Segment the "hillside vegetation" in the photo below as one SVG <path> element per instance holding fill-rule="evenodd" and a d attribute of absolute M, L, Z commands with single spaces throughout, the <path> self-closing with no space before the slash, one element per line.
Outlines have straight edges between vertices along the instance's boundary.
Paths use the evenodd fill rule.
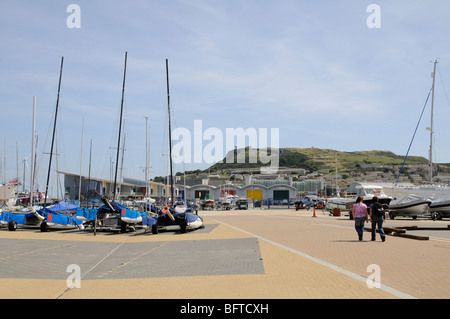
<path fill-rule="evenodd" d="M 344 152 L 329 149 L 309 148 L 283 148 L 279 150 L 279 167 L 302 168 L 312 172 L 323 169 L 335 170 L 337 161 L 338 172 L 359 170 L 364 165 L 402 165 L 404 160 L 404 155 L 397 155 L 389 151 L 366 151 Z M 222 163 L 217 163 L 208 169 L 210 172 L 241 168 L 257 168 L 271 164 L 262 164 L 258 156 L 255 155 L 259 154 L 257 149 L 245 148 L 245 163 L 238 163 L 236 155 L 237 151 L 234 151 L 234 161 L 231 163 L 226 163 L 225 158 Z M 428 160 L 424 157 L 412 156 L 408 156 L 406 163 L 408 165 L 424 165 L 428 164 Z M 249 163 L 249 153 L 257 158 L 257 163 Z"/>

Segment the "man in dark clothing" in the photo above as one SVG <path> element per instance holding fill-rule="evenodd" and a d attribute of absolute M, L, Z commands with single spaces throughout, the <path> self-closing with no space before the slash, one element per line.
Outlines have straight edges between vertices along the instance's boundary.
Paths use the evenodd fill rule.
<path fill-rule="evenodd" d="M 378 197 L 374 195 L 373 199 L 373 203 L 370 206 L 370 211 L 369 215 L 372 226 L 371 230 L 372 236 L 371 240 L 374 241 L 376 240 L 376 228 L 378 225 L 378 230 L 380 234 L 381 238 L 381 239 L 384 243 L 386 237 L 383 228 L 383 222 L 385 217 L 385 213 L 383 205 L 378 201 Z"/>

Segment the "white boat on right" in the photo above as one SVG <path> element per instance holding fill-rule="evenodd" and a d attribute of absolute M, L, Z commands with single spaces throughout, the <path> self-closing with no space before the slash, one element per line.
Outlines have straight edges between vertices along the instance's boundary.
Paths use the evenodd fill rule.
<path fill-rule="evenodd" d="M 419 216 L 423 216 L 428 214 L 429 205 L 433 202 L 430 199 L 421 197 L 415 194 L 410 194 L 405 196 L 392 200 L 389 204 L 388 210 L 390 219 L 393 219 L 398 216 L 409 217 L 415 219 Z"/>
<path fill-rule="evenodd" d="M 439 197 L 440 198 L 433 199 L 429 207 L 429 211 L 431 214 L 431 218 L 434 220 L 440 220 L 444 217 L 450 217 L 450 194 L 447 194 L 447 195 Z"/>

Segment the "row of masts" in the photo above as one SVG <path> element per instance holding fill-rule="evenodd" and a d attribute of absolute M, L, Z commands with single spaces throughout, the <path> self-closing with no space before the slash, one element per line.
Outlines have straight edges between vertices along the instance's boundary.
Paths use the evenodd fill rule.
<path fill-rule="evenodd" d="M 120 115 L 119 126 L 119 132 L 118 137 L 116 159 L 115 176 L 114 181 L 113 200 L 117 199 L 116 198 L 116 190 L 118 166 L 121 139 L 122 121 L 123 107 L 125 91 L 126 76 L 127 60 L 127 51 L 125 54 L 124 73 L 123 77 L 122 94 Z M 173 177 L 172 149 L 171 140 L 171 130 L 170 107 L 170 99 L 169 80 L 168 63 L 168 59 L 166 59 L 166 76 L 167 88 L 168 110 L 168 120 L 169 126 L 168 130 L 169 134 L 169 157 L 170 161 L 169 165 L 170 169 L 170 189 L 171 199 L 173 200 L 174 196 Z M 146 192 L 145 197 L 149 197 L 149 186 L 148 182 L 149 178 L 148 174 L 149 166 L 149 156 L 148 143 L 147 136 L 148 138 L 147 123 L 148 118 L 146 115 L 146 164 L 144 168 L 145 172 Z"/>
<path fill-rule="evenodd" d="M 45 187 L 44 206 L 46 205 L 52 164 L 52 159 L 54 154 L 53 150 L 55 145 L 57 120 L 58 115 L 59 101 L 60 96 L 64 57 L 62 57 L 59 77 L 57 97 L 53 125 L 53 131 L 51 145 L 49 162 Z M 121 148 L 122 123 L 126 80 L 127 56 L 127 52 L 125 52 L 125 57 L 123 78 L 121 106 L 120 111 L 119 130 L 117 144 L 116 158 L 113 189 L 112 198 L 114 201 L 117 196 L 117 182 L 119 155 Z M 34 190 L 36 179 L 35 173 L 36 159 L 36 135 L 35 130 L 36 108 L 36 95 L 33 99 L 32 137 L 31 162 L 30 191 L 29 195 L 31 205 L 33 202 Z M 168 73 L 168 61 L 166 58 L 167 91 L 169 122 L 169 131 L 170 185 L 170 191 L 172 200 L 174 192 L 173 183 L 171 135 L 170 110 L 169 76 Z M 149 160 L 148 133 L 147 129 L 148 127 L 148 116 L 145 116 L 146 122 L 146 156 L 145 173 L 146 191 L 145 197 L 149 197 Z M 81 200 L 82 161 L 80 158 L 80 181 L 78 197 Z M 89 180 L 90 182 L 92 147 L 92 139 L 91 142 L 90 149 L 89 172 Z M 83 118 L 82 128 L 81 149 L 81 155 L 82 157 L 83 145 L 84 120 Z M 25 177 L 23 182 L 25 183 Z"/>

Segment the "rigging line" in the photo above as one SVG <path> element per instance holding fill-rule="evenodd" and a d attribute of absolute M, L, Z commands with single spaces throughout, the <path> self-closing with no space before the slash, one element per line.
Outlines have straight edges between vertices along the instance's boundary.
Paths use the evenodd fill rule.
<path fill-rule="evenodd" d="M 437 70 L 439 75 L 440 81 L 441 79 L 442 87 L 444 92 L 449 106 L 450 106 L 450 101 L 449 97 L 447 93 L 446 87 L 446 83 L 445 83 L 443 78 L 441 74 L 439 66 L 437 64 Z M 438 125 L 438 134 L 437 134 L 439 137 L 438 141 L 440 142 L 440 130 L 439 132 L 440 127 Z M 432 155 L 436 155 L 435 158 L 439 158 L 438 157 L 436 153 Z M 440 150 L 443 148 L 439 147 L 437 149 Z M 435 147 L 434 150 L 434 152 L 437 152 Z M 439 119 L 439 116 L 436 117 Z M 439 122 L 436 123 L 439 125 Z"/>
<path fill-rule="evenodd" d="M 430 96 L 432 89 L 430 89 L 421 113 L 419 120 L 417 124 L 412 138 L 406 154 L 401 168 L 396 181 L 395 185 L 399 184 L 398 183 L 398 181 L 403 169 L 407 158 L 411 147 L 415 136 L 419 125 L 424 112 Z"/>
<path fill-rule="evenodd" d="M 437 66 L 438 73 L 441 80 L 444 92 L 447 99 L 447 101 L 449 104 L 450 107 L 450 100 L 448 95 L 446 89 L 445 83 L 440 72 L 439 66 L 438 68 Z"/>
<path fill-rule="evenodd" d="M 172 123 L 174 128 L 178 128 L 177 119 L 177 115 L 175 111 L 176 111 L 176 106 L 174 109 L 174 104 L 172 100 L 172 96 L 171 98 L 171 115 Z"/>
<path fill-rule="evenodd" d="M 43 203 L 44 211 L 47 202 L 48 190 L 49 183 L 51 170 L 51 165 L 53 153 L 54 140 L 57 122 L 58 106 L 59 106 L 60 92 L 61 88 L 62 76 L 64 57 L 62 57 L 61 60 L 58 89 L 56 105 L 54 118 L 53 133 L 51 145 L 49 164 L 48 168 L 47 179 L 45 189 L 44 205 Z"/>
<path fill-rule="evenodd" d="M 165 117 L 163 125 L 162 135 L 161 142 L 161 159 L 163 160 L 158 161 L 158 169 L 154 170 L 157 171 L 163 175 L 160 176 L 165 176 L 166 173 L 167 175 L 168 167 L 166 157 L 169 153 L 168 146 L 168 134 L 167 129 L 168 115 L 166 111 L 165 113 Z"/>
<path fill-rule="evenodd" d="M 116 188 L 117 180 L 118 166 L 120 147 L 121 136 L 122 124 L 123 109 L 125 90 L 126 71 L 127 65 L 127 52 L 125 52 L 124 74 L 123 78 L 122 93 L 121 108 L 119 124 L 119 132 L 117 146 L 116 163 L 115 172 L 114 183 L 113 196 L 113 200 L 116 200 Z"/>

